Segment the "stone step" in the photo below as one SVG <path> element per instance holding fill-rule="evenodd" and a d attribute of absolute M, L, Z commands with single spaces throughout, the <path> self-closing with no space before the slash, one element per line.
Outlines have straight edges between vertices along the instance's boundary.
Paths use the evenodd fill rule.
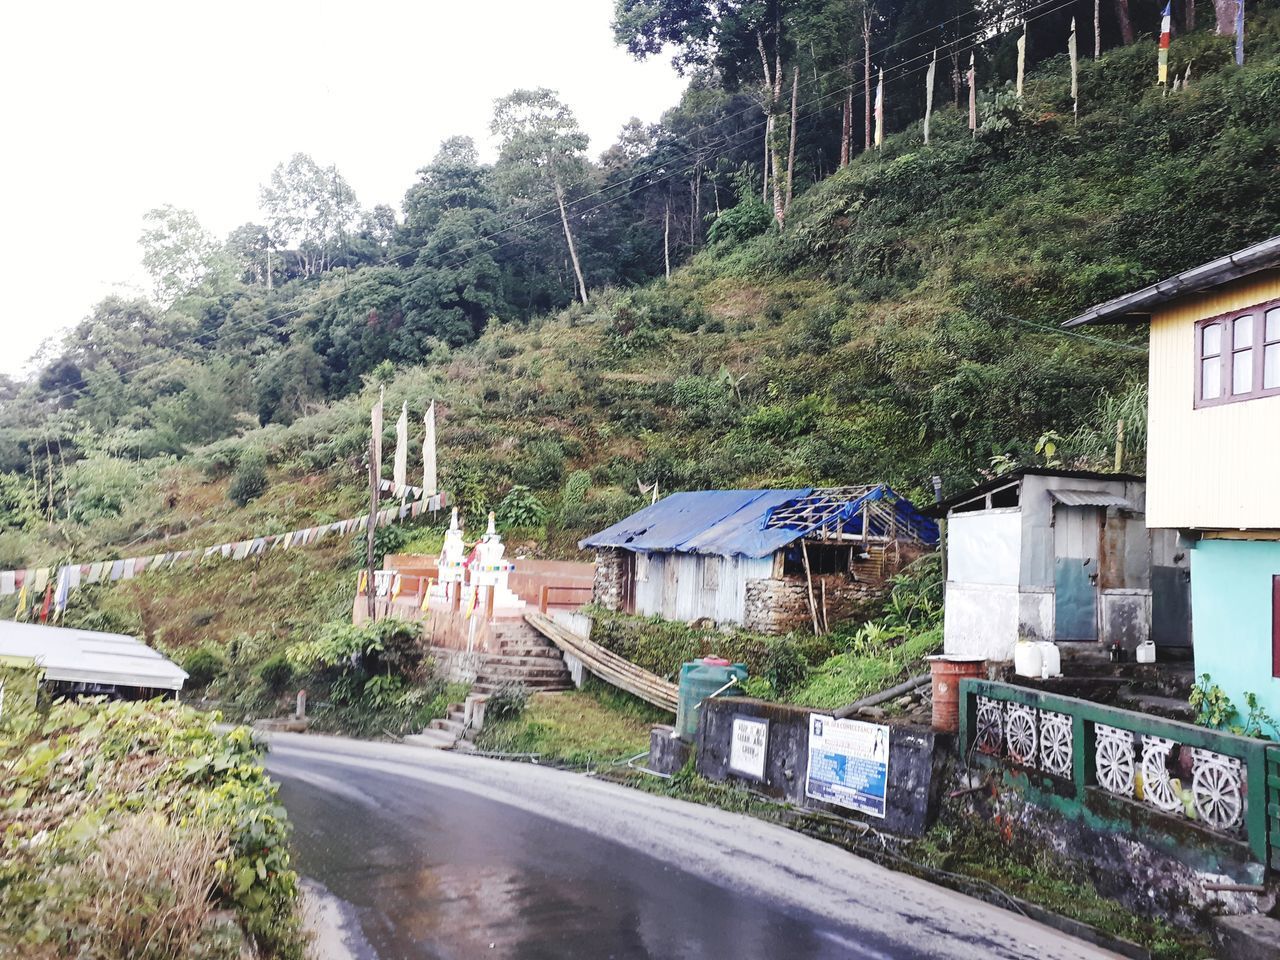
<path fill-rule="evenodd" d="M 428 725 L 428 729 L 433 730 L 440 730 L 455 735 L 461 734 L 464 728 L 463 724 L 460 720 L 444 719 L 434 719 Z"/>
<path fill-rule="evenodd" d="M 489 656 L 532 657 L 559 659 L 563 656 L 559 649 L 549 645 L 543 646 L 524 644 L 500 644 L 496 652 Z"/>
<path fill-rule="evenodd" d="M 465 720 L 465 713 L 463 709 L 459 708 L 457 709 L 451 709 L 447 715 L 446 719 L 456 721 L 460 723 Z"/>
<path fill-rule="evenodd" d="M 1186 700 L 1122 689 L 1117 697 L 1116 705 L 1128 709 L 1165 718 L 1187 722 L 1194 722 L 1195 712 Z"/>
<path fill-rule="evenodd" d="M 563 680 L 538 680 L 521 684 L 529 692 L 556 692 L 572 690 L 574 686 L 571 680 L 567 678 Z M 491 683 L 479 679 L 473 686 L 473 692 L 490 695 L 507 685 L 502 683 Z"/>
<path fill-rule="evenodd" d="M 486 656 L 481 670 L 486 670 L 490 668 L 503 667 L 514 669 L 551 669 L 561 662 L 560 658 L 544 656 L 516 656 L 501 654 Z"/>

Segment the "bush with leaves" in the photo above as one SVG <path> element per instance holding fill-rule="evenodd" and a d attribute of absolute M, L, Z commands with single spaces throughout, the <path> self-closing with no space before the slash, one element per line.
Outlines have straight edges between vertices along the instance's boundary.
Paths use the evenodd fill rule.
<path fill-rule="evenodd" d="M 543 522 L 546 516 L 546 509 L 541 502 L 525 485 L 514 485 L 499 504 L 495 513 L 496 523 L 505 528 L 523 529 L 537 527 Z"/>
<path fill-rule="evenodd" d="M 257 675 L 263 686 L 268 692 L 274 695 L 278 695 L 287 689 L 293 679 L 294 673 L 293 666 L 285 655 L 279 653 L 260 664 L 256 671 Z"/>
<path fill-rule="evenodd" d="M 243 507 L 266 491 L 268 484 L 265 455 L 261 449 L 252 447 L 242 453 L 233 475 L 228 490 L 228 497 L 239 506 Z"/>
<path fill-rule="evenodd" d="M 528 701 L 528 690 L 520 683 L 503 683 L 490 694 L 485 704 L 485 721 L 495 721 L 515 719 L 523 713 Z"/>
<path fill-rule="evenodd" d="M 182 667 L 188 675 L 188 679 L 191 685 L 197 687 L 205 687 L 224 674 L 227 668 L 227 663 L 219 652 L 207 647 L 201 647 L 188 654 L 182 663 Z"/>

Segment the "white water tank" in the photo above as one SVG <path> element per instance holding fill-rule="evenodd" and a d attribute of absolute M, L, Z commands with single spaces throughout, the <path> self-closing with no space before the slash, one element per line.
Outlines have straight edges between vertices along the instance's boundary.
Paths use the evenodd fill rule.
<path fill-rule="evenodd" d="M 1015 644 L 1014 655 L 1014 663 L 1015 673 L 1020 676 L 1037 678 L 1041 677 L 1043 662 L 1043 655 L 1039 644 L 1033 643 L 1026 640 L 1020 640 Z"/>

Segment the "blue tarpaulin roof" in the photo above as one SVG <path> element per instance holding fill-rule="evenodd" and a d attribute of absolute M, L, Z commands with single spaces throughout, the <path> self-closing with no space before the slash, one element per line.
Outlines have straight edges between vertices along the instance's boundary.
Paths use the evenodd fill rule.
<path fill-rule="evenodd" d="M 676 493 L 581 541 L 580 548 L 618 548 L 646 552 L 676 552 L 728 556 L 766 557 L 816 528 L 813 524 L 769 525 L 770 516 L 779 508 L 802 501 L 816 491 L 810 488 L 779 490 L 735 490 Z M 910 502 L 897 497 L 883 484 L 849 499 L 840 511 L 846 521 L 853 521 L 860 531 L 859 509 L 863 502 L 893 498 L 893 509 L 904 519 L 910 518 L 927 543 L 937 542 L 936 525 L 920 516 Z"/>

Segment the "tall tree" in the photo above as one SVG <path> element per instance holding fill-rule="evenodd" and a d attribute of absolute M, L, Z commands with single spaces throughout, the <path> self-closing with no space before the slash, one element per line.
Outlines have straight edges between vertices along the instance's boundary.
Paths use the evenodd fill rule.
<path fill-rule="evenodd" d="M 328 270 L 345 237 L 352 229 L 360 210 L 354 191 L 333 165 L 321 168 L 308 154 L 295 153 L 288 162 L 276 166 L 267 185 L 260 189 L 261 205 L 267 216 L 271 246 L 295 244 L 305 277 L 313 277 Z"/>
<path fill-rule="evenodd" d="M 215 237 L 203 228 L 193 211 L 167 205 L 147 211 L 143 216 L 144 228 L 139 238 L 142 254 L 142 265 L 150 277 L 154 302 L 166 308 L 180 297 L 194 289 L 212 270 L 220 246 Z"/>
<path fill-rule="evenodd" d="M 497 101 L 490 130 L 502 140 L 496 171 L 500 187 L 512 198 L 531 203 L 551 198 L 556 202 L 581 301 L 588 303 L 588 293 L 568 212 L 568 205 L 573 195 L 588 181 L 591 171 L 585 152 L 589 143 L 572 112 L 550 89 L 518 89 Z"/>

